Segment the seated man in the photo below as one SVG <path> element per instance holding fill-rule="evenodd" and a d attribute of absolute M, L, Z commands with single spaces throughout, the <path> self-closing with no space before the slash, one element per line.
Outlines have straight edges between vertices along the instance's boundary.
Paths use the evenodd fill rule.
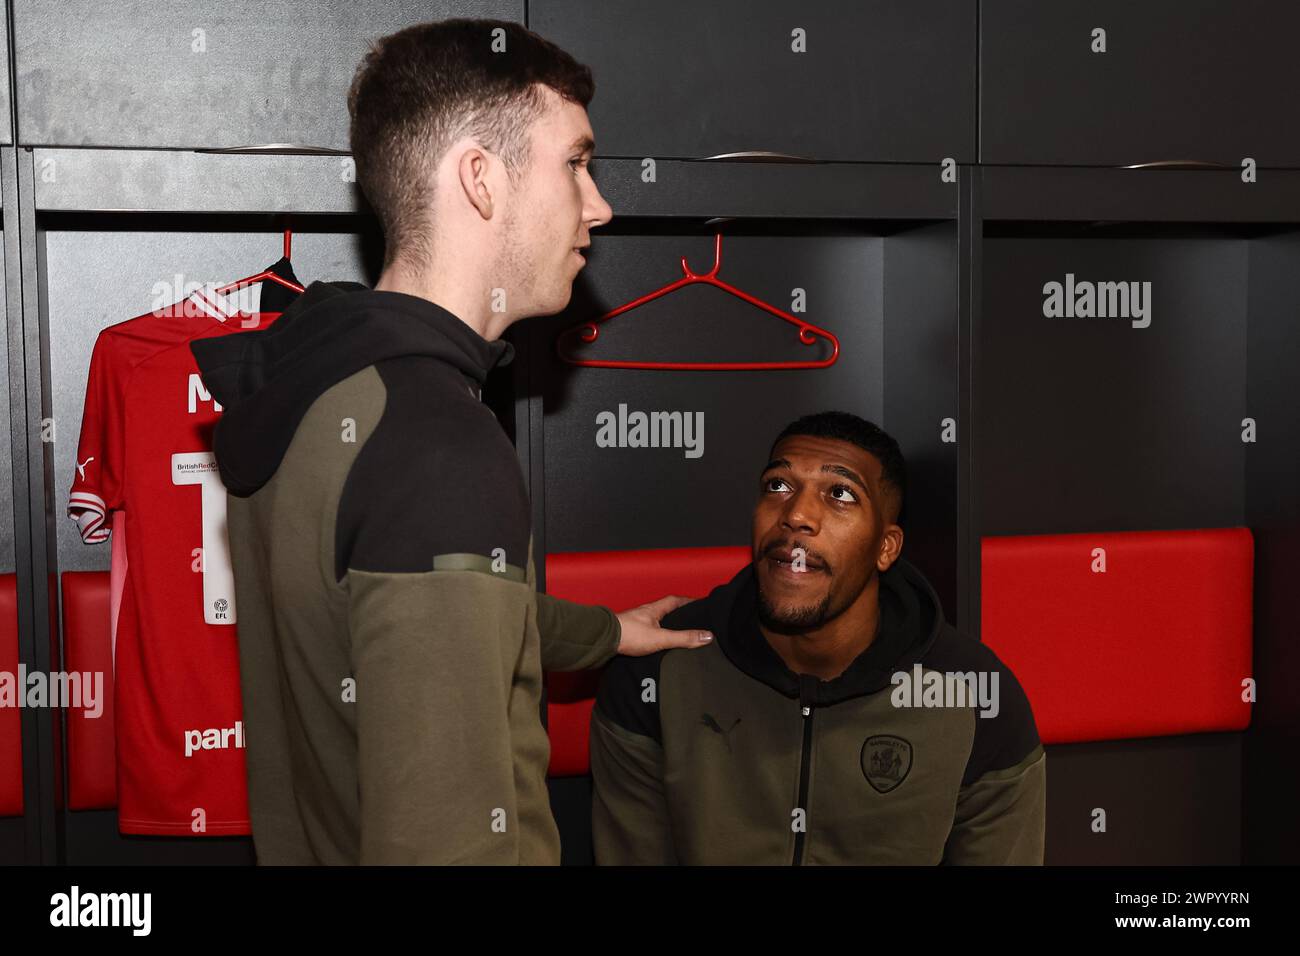
<path fill-rule="evenodd" d="M 780 433 L 761 476 L 752 532 L 753 561 L 728 583 L 663 618 L 665 628 L 710 627 L 716 638 L 709 647 L 614 660 L 603 677 L 591 726 L 594 849 L 597 864 L 1042 864 L 1045 820 L 1045 756 L 1028 701 L 1012 673 L 992 651 L 946 624 L 936 592 L 920 572 L 901 558 L 904 461 L 896 442 L 876 426 L 845 412 L 824 412 L 797 420 Z"/>

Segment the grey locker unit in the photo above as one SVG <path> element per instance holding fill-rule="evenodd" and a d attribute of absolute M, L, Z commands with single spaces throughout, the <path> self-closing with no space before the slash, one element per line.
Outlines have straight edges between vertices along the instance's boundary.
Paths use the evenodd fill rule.
<path fill-rule="evenodd" d="M 638 161 L 599 160 L 598 179 L 618 211 L 633 210 L 600 230 L 569 307 L 557 316 L 527 322 L 535 548 L 540 553 L 751 544 L 751 516 L 770 445 L 782 427 L 801 415 L 827 409 L 846 410 L 876 422 L 898 440 L 908 463 L 904 552 L 934 583 L 949 621 L 959 617 L 958 552 L 966 517 L 959 507 L 960 444 L 943 441 L 944 418 L 960 421 L 962 322 L 958 183 L 943 183 L 937 167 L 664 162 L 659 173 L 686 200 L 640 183 Z M 565 330 L 683 277 L 681 257 L 696 274 L 712 268 L 716 233 L 723 235 L 719 279 L 838 336 L 838 362 L 826 369 L 697 371 L 585 368 L 562 362 L 556 353 L 556 338 Z M 590 359 L 679 362 L 778 362 L 826 358 L 829 345 L 800 345 L 796 327 L 721 290 L 696 283 L 602 323 L 598 341 L 578 354 Z M 596 447 L 597 414 L 617 414 L 626 411 L 668 411 L 703 417 L 703 445 L 666 448 Z M 550 789 L 567 862 L 590 862 L 589 782 L 561 778 Z"/>
<path fill-rule="evenodd" d="M 346 86 L 369 41 L 410 24 L 451 16 L 478 16 L 523 21 L 524 5 L 518 2 L 351 4 L 326 1 L 314 4 L 125 4 L 16 4 L 6 34 L 13 45 L 21 148 L 5 152 L 10 363 L 13 406 L 14 500 L 24 662 L 43 670 L 56 669 L 61 659 L 59 575 L 63 570 L 108 568 L 108 549 L 83 545 L 65 514 L 70 462 L 78 436 L 88 357 L 98 329 L 148 310 L 161 286 L 180 297 L 189 281 L 229 280 L 260 270 L 280 257 L 282 220 L 267 213 L 295 212 L 294 263 L 303 282 L 316 278 L 375 280 L 382 252 L 372 217 L 364 217 L 347 156 Z M 251 862 L 251 841 L 245 838 L 187 839 L 119 836 L 114 811 L 70 811 L 55 791 L 67 785 L 58 716 L 42 710 L 25 715 L 24 760 L 27 814 L 16 821 L 0 821 L 0 860 L 54 863 Z M 21 423 L 55 418 L 61 441 L 42 443 L 36 430 Z M 244 147 L 259 155 L 219 155 L 190 149 L 226 150 Z"/>
<path fill-rule="evenodd" d="M 1261 684 L 1284 684 L 1295 656 L 1282 583 L 1300 571 L 1295 532 L 1299 416 L 1287 395 L 1298 348 L 1291 281 L 1300 267 L 1300 172 L 1278 172 L 1246 185 L 1235 171 L 1022 169 L 988 167 L 977 170 L 972 377 L 975 408 L 971 594 L 978 600 L 978 542 L 985 535 L 1249 525 L 1256 537 L 1255 674 Z M 1297 829 L 1283 803 L 1294 800 L 1296 776 L 1282 756 L 1300 728 L 1290 694 L 1281 687 L 1271 700 L 1261 694 L 1247 731 L 1049 747 L 1049 764 L 1062 766 L 1060 778 L 1050 773 L 1048 862 L 1179 864 L 1269 862 L 1295 858 Z M 1080 280 L 1151 280 L 1151 326 L 1137 329 L 1124 318 L 1044 317 L 1044 282 L 1065 280 L 1067 270 Z M 1102 836 L 1089 832 L 1085 803 L 1125 822 Z M 1270 432 L 1256 444 L 1242 443 L 1242 419 L 1269 420 Z"/>
<path fill-rule="evenodd" d="M 850 4 L 821 0 L 793 5 L 767 0 L 723 0 L 702 5 L 679 0 L 649 4 L 635 0 L 534 0 L 529 5 L 529 26 L 593 67 L 598 89 L 590 111 L 600 154 L 621 157 L 701 158 L 745 151 L 767 151 L 820 160 L 919 163 L 975 159 L 975 0 L 866 0 Z"/>
<path fill-rule="evenodd" d="M 17 233 L 8 214 L 16 205 L 14 150 L 4 146 L 0 151 L 0 225 L 5 227 L 0 233 L 3 244 L 3 268 L 0 272 L 0 301 L 3 305 L 5 335 L 0 340 L 4 360 L 0 361 L 0 383 L 6 399 L 0 407 L 0 574 L 14 574 L 19 595 L 28 583 L 28 570 L 20 565 L 28 529 L 26 510 L 21 507 L 26 485 L 24 442 L 26 424 L 24 415 L 13 415 L 13 408 L 22 408 L 23 388 L 21 304 L 21 285 L 19 278 Z M 23 816 L 0 817 L 0 864 L 26 861 L 31 838 L 28 829 L 36 819 L 36 807 L 25 793 Z M 27 629 L 22 626 L 24 608 L 19 600 L 19 661 L 26 661 L 30 652 L 26 644 Z M 26 710 L 20 719 L 34 744 L 35 722 Z M 23 746 L 24 759 L 31 756 L 28 746 Z"/>
<path fill-rule="evenodd" d="M 301 283 L 321 278 L 374 282 L 383 252 L 375 226 L 335 156 L 227 155 L 173 151 L 17 149 L 20 221 L 29 242 L 23 264 L 28 420 L 53 419 L 57 425 L 56 441 L 43 444 L 28 435 L 33 489 L 28 501 L 33 524 L 47 532 L 32 539 L 34 632 L 57 635 L 41 667 L 56 667 L 60 657 L 59 575 L 68 570 L 108 570 L 110 553 L 107 545 L 86 546 L 65 514 L 81 420 L 90 352 L 100 329 L 149 311 L 159 298 L 174 302 L 201 282 L 233 280 L 261 270 L 281 257 L 284 212 L 294 233 L 292 263 Z M 248 837 L 175 838 L 119 835 L 115 810 L 69 810 L 49 799 L 44 806 L 41 858 L 71 863 L 178 863 L 249 864 L 254 858 Z M 63 764 L 37 774 L 42 787 L 68 774 Z M 66 753 L 54 737 L 45 759 L 63 762 Z"/>
<path fill-rule="evenodd" d="M 272 3 L 244 0 L 214 4 L 199 0 L 162 4 L 141 0 L 109 4 L 83 0 L 54 4 L 15 0 L 13 21 L 18 109 L 18 140 L 22 145 L 163 148 L 232 148 L 279 143 L 348 150 L 347 87 L 370 41 L 413 24 L 457 16 L 524 21 L 523 0 L 387 0 L 381 4 L 323 0 L 307 3 Z"/>
<path fill-rule="evenodd" d="M 1289 120 L 1300 89 L 1300 68 L 1294 56 L 1294 38 L 1300 30 L 1300 7 L 1271 0 L 1060 0 L 1049 4 L 1025 0 L 980 0 L 980 163 L 1114 166 L 1173 161 L 1200 161 L 1239 167 L 1245 156 L 1268 168 L 1300 166 L 1300 130 Z M 1106 53 L 1092 51 L 1094 28 L 1105 30 Z"/>
<path fill-rule="evenodd" d="M 9 0 L 3 0 L 0 4 L 0 12 L 4 17 L 6 43 L 0 44 L 0 145 L 13 143 L 13 123 L 12 119 L 13 105 L 11 94 L 11 73 L 10 50 L 8 40 Z"/>

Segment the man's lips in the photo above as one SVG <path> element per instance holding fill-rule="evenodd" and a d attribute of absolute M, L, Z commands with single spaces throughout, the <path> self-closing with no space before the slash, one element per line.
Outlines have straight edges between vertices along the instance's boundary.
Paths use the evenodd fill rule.
<path fill-rule="evenodd" d="M 795 574 L 811 573 L 825 571 L 824 563 L 810 557 L 804 552 L 802 559 L 802 570 L 795 570 L 794 565 L 797 549 L 771 549 L 764 557 L 777 568 Z"/>
<path fill-rule="evenodd" d="M 764 559 L 765 573 L 764 578 L 773 584 L 783 587 L 800 587 L 810 584 L 825 574 L 824 570 L 807 565 L 803 571 L 795 570 L 791 563 L 782 561 L 770 556 Z"/>

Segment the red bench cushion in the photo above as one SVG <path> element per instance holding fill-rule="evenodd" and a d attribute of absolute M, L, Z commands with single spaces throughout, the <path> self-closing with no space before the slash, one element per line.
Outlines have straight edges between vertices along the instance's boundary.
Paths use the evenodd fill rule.
<path fill-rule="evenodd" d="M 69 807 L 74 810 L 111 808 L 116 806 L 116 795 L 113 676 L 111 633 L 110 574 L 106 572 L 66 572 L 61 576 L 64 613 L 64 669 L 69 672 L 99 672 L 103 674 L 103 706 L 99 717 L 90 718 L 83 708 L 71 708 L 66 713 L 69 796 Z"/>
<path fill-rule="evenodd" d="M 0 816 L 20 816 L 24 813 L 22 762 L 21 720 L 22 710 L 16 706 L 0 706 Z M 25 694 L 26 690 L 19 682 L 19 654 L 16 577 L 13 573 L 0 574 L 0 673 L 12 676 L 14 694 Z"/>
<path fill-rule="evenodd" d="M 1251 676 L 1253 539 L 1248 528 L 1070 534 L 982 538 L 981 637 L 1013 671 L 1030 699 L 1041 738 L 1047 744 L 1245 729 L 1250 719 L 1250 704 L 1242 700 L 1242 680 Z M 1105 573 L 1094 572 L 1094 549 L 1105 549 Z"/>
<path fill-rule="evenodd" d="M 728 582 L 752 557 L 748 546 L 549 554 L 546 559 L 546 581 L 548 594 L 576 602 L 604 605 L 619 612 L 671 594 L 702 598 L 715 586 Z M 553 776 L 579 776 L 589 773 L 588 733 L 599 673 L 595 671 L 547 674 L 547 711 L 551 750 L 549 773 Z"/>

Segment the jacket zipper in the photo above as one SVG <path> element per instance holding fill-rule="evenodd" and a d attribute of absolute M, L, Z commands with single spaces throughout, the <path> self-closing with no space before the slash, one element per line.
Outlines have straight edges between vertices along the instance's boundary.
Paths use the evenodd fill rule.
<path fill-rule="evenodd" d="M 800 703 L 803 726 L 799 787 L 799 807 L 803 812 L 803 830 L 796 832 L 792 865 L 797 866 L 802 865 L 805 840 L 809 823 L 808 805 L 808 795 L 810 783 L 809 775 L 812 745 L 813 713 L 811 684 L 817 679 L 806 675 L 800 675 Z"/>

